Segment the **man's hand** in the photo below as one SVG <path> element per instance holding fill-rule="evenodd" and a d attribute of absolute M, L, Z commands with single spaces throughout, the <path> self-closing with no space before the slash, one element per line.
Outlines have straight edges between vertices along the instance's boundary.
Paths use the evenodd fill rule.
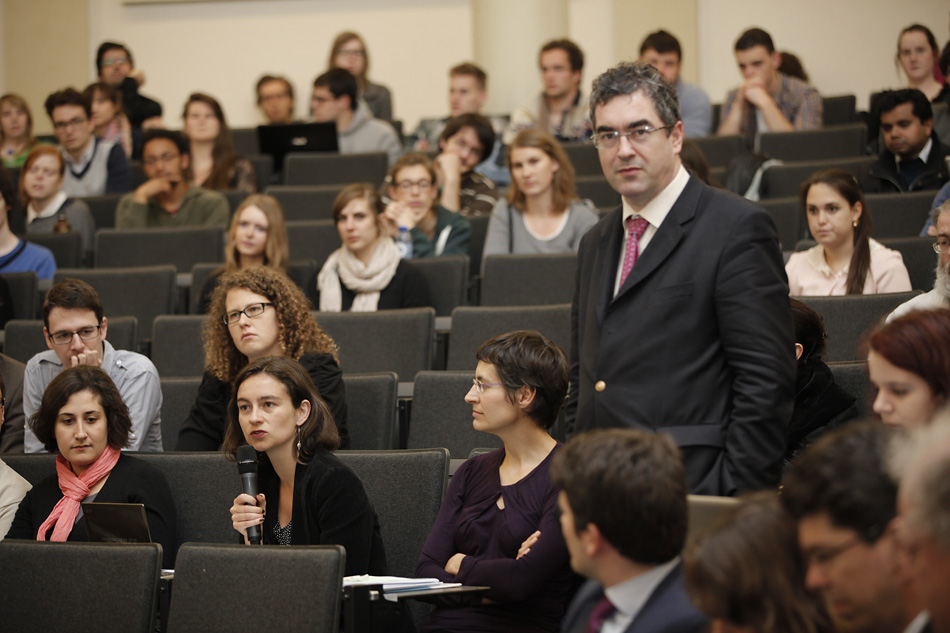
<path fill-rule="evenodd" d="M 746 82 L 740 90 L 743 98 L 757 108 L 762 109 L 774 102 L 765 85 L 759 79 L 753 79 Z"/>
<path fill-rule="evenodd" d="M 461 181 L 462 171 L 461 159 L 457 155 L 445 152 L 442 152 L 435 159 L 435 163 L 438 183 L 442 188 L 448 183 L 456 183 Z"/>
<path fill-rule="evenodd" d="M 163 194 L 170 193 L 174 187 L 173 183 L 168 178 L 153 178 L 140 185 L 135 191 L 133 195 L 133 201 L 139 204 L 147 204 L 149 198 Z"/>
<path fill-rule="evenodd" d="M 101 367 L 102 361 L 102 356 L 98 350 L 86 350 L 76 355 L 72 355 L 70 358 L 70 367 L 74 367 L 78 365 L 86 365 L 94 367 Z"/>

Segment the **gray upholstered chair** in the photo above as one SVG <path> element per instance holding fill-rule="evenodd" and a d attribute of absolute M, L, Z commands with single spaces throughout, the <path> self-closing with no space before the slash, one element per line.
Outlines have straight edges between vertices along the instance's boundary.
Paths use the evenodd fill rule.
<path fill-rule="evenodd" d="M 350 450 L 387 450 L 396 448 L 396 410 L 398 382 L 396 373 L 391 372 L 362 374 L 346 374 L 343 378 L 345 388 L 347 407 L 347 427 L 350 439 Z"/>
<path fill-rule="evenodd" d="M 341 155 L 332 153 L 289 153 L 284 158 L 284 185 L 343 185 L 355 182 L 368 182 L 379 185 L 384 181 L 388 167 L 388 155 L 384 152 Z"/>
<path fill-rule="evenodd" d="M 431 305 L 435 310 L 437 316 L 449 316 L 455 308 L 465 304 L 468 291 L 469 279 L 469 257 L 465 255 L 424 258 L 412 260 L 412 264 L 422 273 L 426 280 Z"/>
<path fill-rule="evenodd" d="M 199 386 L 201 381 L 201 377 L 180 378 L 170 378 L 162 377 L 160 381 L 163 398 L 161 410 L 161 428 L 164 451 L 172 451 L 176 450 L 179 432 L 191 409 L 195 402 Z"/>
<path fill-rule="evenodd" d="M 279 200 L 286 221 L 309 220 L 327 220 L 332 219 L 332 206 L 339 193 L 343 188 L 344 184 L 332 184 L 328 185 L 289 185 L 271 186 L 267 188 L 266 193 Z"/>
<path fill-rule="evenodd" d="M 472 427 L 472 405 L 464 401 L 465 396 L 471 388 L 474 370 L 464 371 L 430 371 L 418 373 L 415 378 L 407 444 L 409 448 L 420 448 L 443 447 L 448 449 L 452 458 L 465 459 L 475 447 L 499 447 L 503 444 L 497 436 L 477 431 Z"/>
<path fill-rule="evenodd" d="M 868 378 L 867 361 L 855 361 L 833 362 L 828 364 L 836 383 L 845 391 L 856 398 L 856 403 L 859 413 L 859 417 L 870 417 L 874 415 L 872 407 L 875 391 Z"/>
<path fill-rule="evenodd" d="M 38 282 L 37 273 L 32 272 L 4 273 L 0 277 L 8 286 L 13 304 L 13 319 L 34 319 L 37 315 L 39 302 L 38 293 Z"/>
<path fill-rule="evenodd" d="M 577 264 L 576 253 L 558 254 L 500 255 L 489 255 L 484 259 L 480 306 L 513 306 L 552 305 L 572 302 L 575 289 L 575 280 Z"/>
<path fill-rule="evenodd" d="M 201 333 L 203 325 L 208 318 L 204 315 L 159 315 L 154 320 L 152 334 L 151 359 L 161 377 L 201 377 L 204 371 L 204 353 Z"/>
<path fill-rule="evenodd" d="M 570 304 L 520 307 L 460 307 L 452 312 L 452 331 L 449 337 L 447 363 L 447 370 L 457 370 L 474 371 L 476 363 L 475 354 L 482 343 L 495 336 L 516 330 L 537 330 L 569 353 L 570 341 Z"/>
<path fill-rule="evenodd" d="M 196 263 L 223 261 L 224 230 L 218 227 L 193 227 L 153 228 L 140 229 L 101 229 L 96 232 L 95 262 L 96 268 L 107 268 L 141 266 L 174 265 L 179 272 L 189 272 Z"/>
<path fill-rule="evenodd" d="M 867 126 L 861 123 L 808 130 L 799 130 L 787 132 L 763 132 L 760 137 L 760 151 L 767 156 L 786 161 L 802 161 L 857 157 L 863 155 L 867 141 Z"/>
<path fill-rule="evenodd" d="M 781 248 L 788 250 L 793 248 L 808 230 L 801 205 L 797 197 L 787 197 L 762 200 L 759 203 L 769 214 L 776 226 Z"/>

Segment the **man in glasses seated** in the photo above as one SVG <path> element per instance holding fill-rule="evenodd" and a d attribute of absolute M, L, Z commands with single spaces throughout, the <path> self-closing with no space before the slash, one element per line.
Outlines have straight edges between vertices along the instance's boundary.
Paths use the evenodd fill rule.
<path fill-rule="evenodd" d="M 934 244 L 934 249 L 937 253 L 934 287 L 927 293 L 918 295 L 897 307 L 887 318 L 887 322 L 915 310 L 925 310 L 950 307 L 950 201 L 947 201 L 932 211 L 932 220 L 937 234 Z"/>
<path fill-rule="evenodd" d="M 102 303 L 96 291 L 86 282 L 76 279 L 67 278 L 54 285 L 48 292 L 43 303 L 44 336 L 49 350 L 35 355 L 27 364 L 24 376 L 23 395 L 23 407 L 26 420 L 31 419 L 38 409 L 47 386 L 62 370 L 78 365 L 87 365 L 99 367 L 106 372 L 115 384 L 128 408 L 132 423 L 127 450 L 138 451 L 163 451 L 160 414 L 162 396 L 158 372 L 150 360 L 143 355 L 131 351 L 117 350 L 106 340 L 108 324 Z M 45 452 L 42 446 L 27 424 L 24 435 L 25 453 Z"/>
<path fill-rule="evenodd" d="M 147 128 L 161 125 L 162 107 L 160 103 L 139 93 L 139 87 L 145 83 L 145 76 L 141 69 L 135 68 L 131 53 L 127 47 L 122 44 L 113 42 L 103 42 L 97 50 L 96 64 L 99 80 L 117 87 L 121 90 L 123 107 L 133 128 Z"/>

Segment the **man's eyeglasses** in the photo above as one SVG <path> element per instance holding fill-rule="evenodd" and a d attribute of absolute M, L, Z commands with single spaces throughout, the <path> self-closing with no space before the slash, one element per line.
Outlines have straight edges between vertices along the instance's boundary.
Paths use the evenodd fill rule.
<path fill-rule="evenodd" d="M 615 149 L 619 144 L 621 137 L 626 137 L 631 144 L 638 145 L 644 145 L 649 141 L 650 135 L 657 131 L 672 129 L 676 125 L 670 125 L 657 128 L 647 125 L 643 125 L 629 131 L 624 132 L 616 131 L 605 131 L 593 133 L 592 141 L 596 148 L 601 149 Z"/>
<path fill-rule="evenodd" d="M 180 154 L 167 153 L 159 156 L 150 156 L 143 159 L 143 164 L 150 167 L 157 165 L 159 162 L 166 163 L 170 162 L 180 157 Z"/>
<path fill-rule="evenodd" d="M 226 325 L 232 325 L 238 323 L 242 314 L 246 315 L 249 318 L 259 318 L 265 311 L 265 306 L 273 306 L 274 304 L 270 302 L 263 302 L 249 305 L 242 310 L 228 312 L 222 319 Z"/>
<path fill-rule="evenodd" d="M 944 254 L 950 252 L 950 240 L 946 239 L 938 239 L 938 241 L 933 244 L 933 249 L 936 253 L 940 254 Z"/>
<path fill-rule="evenodd" d="M 113 65 L 129 63 L 128 58 L 124 57 L 116 57 L 118 58 L 104 59 L 101 61 L 102 65 L 107 67 Z"/>
<path fill-rule="evenodd" d="M 88 326 L 75 331 L 62 331 L 56 332 L 50 335 L 50 339 L 57 345 L 65 345 L 72 342 L 74 335 L 79 335 L 80 339 L 85 340 L 92 340 L 98 337 L 101 326 L 97 325 L 95 326 Z"/>
<path fill-rule="evenodd" d="M 483 394 L 485 389 L 489 387 L 501 385 L 505 384 L 500 382 L 494 383 L 484 383 L 479 380 L 476 377 L 473 381 L 473 385 L 476 390 L 479 394 Z"/>
<path fill-rule="evenodd" d="M 54 123 L 54 130 L 61 132 L 66 130 L 69 128 L 75 128 L 86 123 L 89 119 L 77 118 L 79 117 L 66 121 L 60 121 Z"/>
<path fill-rule="evenodd" d="M 420 192 L 427 192 L 433 185 L 432 181 L 424 180 L 414 182 L 412 181 L 403 181 L 396 184 L 397 188 L 405 192 L 411 191 L 414 187 L 418 188 Z"/>

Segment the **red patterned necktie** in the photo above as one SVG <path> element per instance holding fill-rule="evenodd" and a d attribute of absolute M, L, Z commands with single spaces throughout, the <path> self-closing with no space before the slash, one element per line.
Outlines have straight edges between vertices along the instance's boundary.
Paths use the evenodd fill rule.
<path fill-rule="evenodd" d="M 649 224 L 644 218 L 631 216 L 626 219 L 628 234 L 625 246 L 624 256 L 620 284 L 622 286 L 637 260 L 639 247 L 639 241 Z"/>
<path fill-rule="evenodd" d="M 614 606 L 605 595 L 594 607 L 589 618 L 585 633 L 598 633 L 606 620 L 618 609 Z"/>

